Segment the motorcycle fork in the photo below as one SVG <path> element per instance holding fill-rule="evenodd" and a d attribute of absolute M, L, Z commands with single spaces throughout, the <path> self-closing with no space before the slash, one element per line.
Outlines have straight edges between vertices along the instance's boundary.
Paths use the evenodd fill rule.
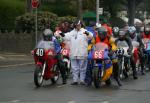
<path fill-rule="evenodd" d="M 121 75 L 122 76 L 123 76 L 124 66 L 124 57 L 122 57 L 121 62 L 121 73 L 120 71 Z"/>
<path fill-rule="evenodd" d="M 42 75 L 43 77 L 45 72 L 46 66 L 46 62 L 44 62 L 42 70 Z"/>

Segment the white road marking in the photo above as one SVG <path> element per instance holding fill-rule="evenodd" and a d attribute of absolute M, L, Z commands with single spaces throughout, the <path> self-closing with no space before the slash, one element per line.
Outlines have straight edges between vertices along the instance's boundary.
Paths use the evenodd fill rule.
<path fill-rule="evenodd" d="M 13 100 L 10 102 L 16 103 L 20 102 L 20 100 Z"/>
<path fill-rule="evenodd" d="M 5 59 L 5 57 L 1 56 L 0 55 L 0 59 Z"/>
<path fill-rule="evenodd" d="M 13 67 L 21 66 L 34 64 L 34 62 L 29 62 L 31 63 L 24 63 L 20 64 L 8 65 L 0 66 L 0 68 L 4 68 Z"/>
<path fill-rule="evenodd" d="M 102 101 L 104 102 L 100 102 L 103 103 L 110 103 L 107 101 Z"/>
<path fill-rule="evenodd" d="M 68 101 L 68 103 L 75 103 L 75 101 Z"/>

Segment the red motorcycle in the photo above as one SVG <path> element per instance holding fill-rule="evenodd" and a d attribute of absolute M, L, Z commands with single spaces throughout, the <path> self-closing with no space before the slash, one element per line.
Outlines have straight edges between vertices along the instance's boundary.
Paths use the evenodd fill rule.
<path fill-rule="evenodd" d="M 34 55 L 34 57 L 36 68 L 34 72 L 34 82 L 37 87 L 38 87 L 42 86 L 43 80 L 48 80 L 50 79 L 52 83 L 56 83 L 59 78 L 59 69 L 57 65 L 57 61 L 58 62 L 55 57 L 56 55 L 55 51 L 52 49 L 48 49 L 48 50 L 41 48 L 36 48 L 36 49 L 32 51 L 32 55 Z"/>
<path fill-rule="evenodd" d="M 132 54 L 133 52 L 134 57 L 134 61 L 136 65 L 137 71 L 139 69 L 140 65 L 139 51 L 139 43 L 136 41 L 132 41 L 133 49 Z"/>
<path fill-rule="evenodd" d="M 69 77 L 71 68 L 70 57 L 69 59 L 70 51 L 70 47 L 68 43 L 67 42 L 63 48 L 62 47 L 61 53 L 63 56 L 63 61 L 65 65 L 66 69 L 66 73 L 67 71 L 66 75 L 67 73 L 67 77 Z"/>

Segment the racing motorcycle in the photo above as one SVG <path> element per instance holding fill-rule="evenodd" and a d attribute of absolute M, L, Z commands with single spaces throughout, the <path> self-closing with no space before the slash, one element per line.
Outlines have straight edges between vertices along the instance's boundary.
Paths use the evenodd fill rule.
<path fill-rule="evenodd" d="M 113 66 L 111 61 L 108 55 L 109 51 L 108 53 L 108 45 L 104 43 L 101 42 L 96 44 L 95 45 L 91 51 L 89 53 L 88 57 L 91 58 L 92 62 L 93 60 L 92 75 L 92 79 L 95 87 L 98 88 L 101 86 L 101 82 L 105 82 L 108 85 L 110 85 L 111 81 L 110 78 L 112 74 L 113 70 Z"/>
<path fill-rule="evenodd" d="M 70 54 L 70 49 L 69 44 L 66 43 L 64 47 L 62 48 L 61 53 L 63 56 L 63 61 L 65 65 L 66 69 L 67 74 L 66 72 L 66 74 L 68 78 L 69 78 L 69 77 L 71 70 L 70 72 L 71 68 L 71 64 L 69 56 Z"/>
<path fill-rule="evenodd" d="M 134 63 L 135 61 L 137 71 L 140 71 L 140 64 L 139 51 L 139 43 L 136 41 L 132 41 L 133 48 L 132 52 L 134 56 Z"/>
<path fill-rule="evenodd" d="M 32 51 L 32 55 L 34 56 L 35 65 L 36 67 L 34 73 L 34 82 L 36 86 L 37 87 L 38 87 L 42 86 L 43 80 L 51 80 L 52 83 L 56 83 L 59 78 L 59 69 L 58 67 L 56 57 L 55 59 L 56 54 L 54 49 L 50 48 L 46 49 L 41 48 L 37 48 Z"/>
<path fill-rule="evenodd" d="M 119 74 L 120 79 L 123 79 L 125 76 L 125 78 L 129 76 L 128 75 L 132 72 L 130 70 L 131 66 L 130 63 L 130 59 L 131 55 L 129 55 L 129 53 L 127 51 L 129 47 L 127 43 L 124 41 L 119 41 L 117 44 L 118 49 L 116 50 L 116 54 L 118 58 L 119 68 L 120 71 Z"/>

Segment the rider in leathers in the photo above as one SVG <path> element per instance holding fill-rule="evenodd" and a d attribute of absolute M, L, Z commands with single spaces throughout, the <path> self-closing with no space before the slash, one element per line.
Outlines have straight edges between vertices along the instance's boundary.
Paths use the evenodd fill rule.
<path fill-rule="evenodd" d="M 145 71 L 144 66 L 144 54 L 143 53 L 144 45 L 142 41 L 141 35 L 137 33 L 136 32 L 136 28 L 134 26 L 130 26 L 128 29 L 128 32 L 130 37 L 132 41 L 137 41 L 139 44 L 139 50 L 138 48 L 139 52 L 138 54 L 140 59 L 141 65 L 141 71 L 142 75 L 146 74 L 145 73 L 144 69 Z"/>
<path fill-rule="evenodd" d="M 96 30 L 97 34 L 96 32 L 96 38 L 93 38 L 95 42 L 95 44 L 101 42 L 108 44 L 109 50 L 110 51 L 109 54 L 111 55 L 109 55 L 111 59 L 113 64 L 113 68 L 114 78 L 117 82 L 120 87 L 122 85 L 119 79 L 119 66 L 116 59 L 113 54 L 114 52 L 117 48 L 114 41 L 113 42 L 114 39 L 110 36 L 107 35 L 107 29 L 103 27 L 101 27 Z M 92 74 L 91 76 L 92 71 L 91 73 L 92 68 L 88 68 L 87 70 L 86 81 L 88 84 L 89 86 L 91 83 Z"/>
<path fill-rule="evenodd" d="M 136 70 L 136 66 L 134 62 L 134 58 L 132 53 L 133 47 L 131 40 L 127 35 L 126 37 L 126 32 L 124 30 L 120 30 L 119 33 L 119 37 L 120 38 L 116 39 L 115 43 L 116 42 L 117 45 L 119 42 L 124 42 L 125 41 L 129 47 L 128 52 L 131 56 L 131 59 L 130 57 L 131 60 L 130 59 L 131 63 L 133 73 L 133 77 L 134 79 L 138 79 Z M 125 74 L 126 79 L 128 76 L 128 74 Z M 127 68 L 126 67 L 126 69 L 127 69 Z"/>
<path fill-rule="evenodd" d="M 42 36 L 43 36 L 43 39 L 39 41 L 39 42 L 36 46 L 36 48 L 44 48 L 45 49 L 50 46 L 53 46 L 57 54 L 56 57 L 57 61 L 58 59 L 58 64 L 62 78 L 62 84 L 66 84 L 67 83 L 66 76 L 66 69 L 64 64 L 61 58 L 60 50 L 61 50 L 60 44 L 58 43 L 57 39 L 53 36 L 53 32 L 49 29 L 45 29 Z"/>

